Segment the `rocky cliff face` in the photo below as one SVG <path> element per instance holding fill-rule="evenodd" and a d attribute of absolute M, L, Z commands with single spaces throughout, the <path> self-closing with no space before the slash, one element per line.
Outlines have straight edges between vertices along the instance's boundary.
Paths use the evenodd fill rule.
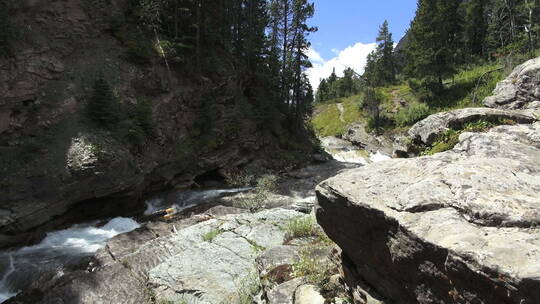
<path fill-rule="evenodd" d="M 195 176 L 218 168 L 231 167 L 247 163 L 255 152 L 264 159 L 262 147 L 274 152 L 275 135 L 261 131 L 247 118 L 238 116 L 238 102 L 234 97 L 237 90 L 235 79 L 229 77 L 225 67 L 206 77 L 192 78 L 180 67 L 169 70 L 159 56 L 152 57 L 148 63 L 134 63 L 133 54 L 137 49 L 131 44 L 137 41 L 126 28 L 119 26 L 126 23 L 131 1 L 68 0 L 62 1 L 23 0 L 7 3 L 10 28 L 14 33 L 9 45 L 10 56 L 0 57 L 0 184 L 3 194 L 0 200 L 0 247 L 22 241 L 27 237 L 20 234 L 44 225 L 52 226 L 66 222 L 65 214 L 76 206 L 78 211 L 70 215 L 90 213 L 100 209 L 110 212 L 132 210 L 142 189 L 151 190 L 169 186 L 186 186 L 191 184 Z M 91 94 L 94 81 L 99 72 L 103 73 L 118 97 L 123 109 L 133 108 L 142 100 L 149 100 L 155 127 L 152 134 L 135 145 L 125 142 L 117 132 L 92 127 L 85 115 L 85 104 Z M 212 121 L 208 121 L 207 100 L 211 103 Z M 227 58 L 222 56 L 222 67 L 228 66 Z M 275 160 L 280 158 L 279 153 L 273 153 Z"/>

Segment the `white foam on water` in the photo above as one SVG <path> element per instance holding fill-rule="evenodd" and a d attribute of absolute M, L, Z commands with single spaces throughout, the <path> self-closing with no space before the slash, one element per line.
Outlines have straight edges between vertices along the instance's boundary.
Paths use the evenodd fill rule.
<path fill-rule="evenodd" d="M 68 229 L 48 233 L 46 237 L 38 244 L 21 248 L 15 251 L 0 253 L 0 257 L 8 256 L 10 261 L 6 271 L 1 275 L 0 286 L 0 303 L 15 295 L 19 292 L 12 286 L 17 285 L 27 286 L 32 282 L 23 282 L 28 279 L 19 279 L 27 277 L 31 279 L 32 275 L 24 272 L 31 272 L 36 270 L 37 265 L 43 265 L 57 271 L 62 265 L 74 258 L 78 258 L 91 255 L 104 246 L 108 240 L 117 235 L 137 229 L 141 225 L 130 218 L 117 217 L 111 220 L 105 225 L 100 227 L 76 225 Z M 9 279 L 13 277 L 19 277 L 16 283 Z"/>
<path fill-rule="evenodd" d="M 158 211 L 173 208 L 177 212 L 187 209 L 205 201 L 223 196 L 223 195 L 244 192 L 253 188 L 245 187 L 243 188 L 203 190 L 191 190 L 178 193 L 175 199 L 175 202 L 167 202 L 161 197 L 150 199 L 145 202 L 147 207 L 143 215 L 150 215 Z"/>
<path fill-rule="evenodd" d="M 109 221 L 106 225 L 99 227 L 85 227 L 75 226 L 71 228 L 54 232 L 48 233 L 41 243 L 31 246 L 21 248 L 19 251 L 23 253 L 38 251 L 53 249 L 56 251 L 64 251 L 67 253 L 94 253 L 105 245 L 106 241 L 117 235 L 137 229 L 141 225 L 129 218 L 118 217 Z"/>
<path fill-rule="evenodd" d="M 332 155 L 334 159 L 340 162 L 353 163 L 366 165 L 369 162 L 363 156 L 359 155 L 358 150 L 353 150 L 351 151 L 341 152 L 335 153 L 337 154 Z"/>
<path fill-rule="evenodd" d="M 10 290 L 9 290 L 8 286 L 7 281 L 9 277 L 15 270 L 13 259 L 13 258 L 10 254 L 9 257 L 9 263 L 8 268 L 2 277 L 0 281 L 0 303 L 1 303 L 10 298 L 16 295 L 17 293 Z"/>
<path fill-rule="evenodd" d="M 372 154 L 370 156 L 370 160 L 373 162 L 379 162 L 391 159 L 391 157 L 382 153 L 379 151 L 376 152 L 378 153 Z"/>
<path fill-rule="evenodd" d="M 144 215 L 150 215 L 160 210 L 162 210 L 164 202 L 163 203 L 163 199 L 159 198 L 155 198 L 155 199 L 148 200 L 145 202 L 147 206 L 146 210 L 144 211 Z"/>

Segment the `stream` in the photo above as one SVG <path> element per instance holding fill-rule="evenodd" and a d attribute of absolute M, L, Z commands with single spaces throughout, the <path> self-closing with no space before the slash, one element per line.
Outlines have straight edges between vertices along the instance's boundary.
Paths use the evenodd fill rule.
<path fill-rule="evenodd" d="M 52 276 L 61 276 L 66 270 L 80 268 L 85 259 L 92 256 L 112 238 L 117 235 L 135 230 L 144 225 L 131 218 L 117 217 L 115 218 L 74 225 L 67 229 L 47 233 L 46 237 L 38 244 L 20 248 L 0 251 L 0 303 L 14 296 L 22 290 L 29 288 L 34 281 Z M 228 195 L 247 191 L 252 188 L 237 188 L 235 189 L 213 189 L 164 192 L 146 201 L 146 209 L 143 215 L 148 216 L 160 211 L 167 210 L 167 214 L 176 213 L 205 202 Z M 389 159 L 390 157 L 379 152 L 375 153 L 369 153 L 356 147 L 350 143 L 339 138 L 332 137 L 321 140 L 325 149 L 336 161 L 363 165 Z"/>
<path fill-rule="evenodd" d="M 132 218 L 118 217 L 109 220 L 103 225 L 104 220 L 74 225 L 67 229 L 47 233 L 46 237 L 38 244 L 15 249 L 0 251 L 0 304 L 31 285 L 35 280 L 48 275 L 62 275 L 66 269 L 77 267 L 88 257 L 93 256 L 99 249 L 104 247 L 108 240 L 120 234 L 132 231 L 140 227 L 144 223 L 139 223 Z M 177 191 L 166 192 L 146 201 L 147 208 L 144 214 L 149 215 L 155 212 L 166 209 L 174 209 L 175 213 L 207 201 L 227 195 L 246 191 L 251 188 L 239 188 L 237 189 L 221 189 Z"/>

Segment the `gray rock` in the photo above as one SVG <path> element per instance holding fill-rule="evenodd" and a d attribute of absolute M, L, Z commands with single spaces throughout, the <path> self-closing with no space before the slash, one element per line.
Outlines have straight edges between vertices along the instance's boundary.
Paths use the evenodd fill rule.
<path fill-rule="evenodd" d="M 390 156 L 393 151 L 393 145 L 391 141 L 385 137 L 372 135 L 366 132 L 364 124 L 354 124 L 349 126 L 343 136 L 343 139 L 350 142 L 355 145 L 355 146 L 368 151 L 372 153 L 376 153 L 379 151 Z"/>
<path fill-rule="evenodd" d="M 297 278 L 292 280 L 285 282 L 277 286 L 271 290 L 267 294 L 268 304 L 294 304 L 295 297 L 295 293 L 298 287 L 305 283 L 305 278 Z"/>
<path fill-rule="evenodd" d="M 385 303 L 506 303 L 526 304 L 540 303 L 540 162 L 540 123 L 529 125 L 499 126 L 486 133 L 465 133 L 460 136 L 460 142 L 453 150 L 431 156 L 411 159 L 394 159 L 345 172 L 320 184 L 317 188 L 318 205 L 317 219 L 326 232 L 343 249 L 343 258 L 353 270 L 357 280 L 364 282 L 382 296 Z"/>
<path fill-rule="evenodd" d="M 495 121 L 501 119 L 509 119 L 519 123 L 530 123 L 538 119 L 529 111 L 517 111 L 496 109 L 484 108 L 466 108 L 434 114 L 415 124 L 408 132 L 409 137 L 415 141 L 418 141 L 428 145 L 432 143 L 437 139 L 438 135 L 449 129 L 460 129 L 467 123 L 482 119 L 490 121 Z"/>
<path fill-rule="evenodd" d="M 524 108 L 529 109 L 540 109 L 540 101 L 538 100 L 536 100 L 531 102 Z"/>
<path fill-rule="evenodd" d="M 279 266 L 286 265 L 291 265 L 299 259 L 299 255 L 298 251 L 299 249 L 295 246 L 290 246 L 284 245 L 282 246 L 277 246 L 266 250 L 261 254 L 257 260 L 259 267 L 259 272 L 262 277 L 266 276 L 269 272 Z"/>
<path fill-rule="evenodd" d="M 297 304 L 325 304 L 325 299 L 321 295 L 317 287 L 313 285 L 309 284 L 308 284 L 300 286 L 296 291 L 295 294 L 295 299 L 294 303 Z"/>
<path fill-rule="evenodd" d="M 285 232 L 280 227 L 285 225 L 290 219 L 302 215 L 291 210 L 273 209 L 254 214 L 244 214 L 228 215 L 192 226 L 182 230 L 170 238 L 169 242 L 177 248 L 178 252 L 149 271 L 148 276 L 148 282 L 155 292 L 157 299 L 172 301 L 186 300 L 201 303 L 220 303 L 233 300 L 238 290 L 250 284 L 258 277 L 255 260 L 260 254 L 261 249 L 279 246 L 284 242 Z M 202 240 L 210 231 L 223 231 L 210 240 Z"/>
<path fill-rule="evenodd" d="M 538 100 L 540 92 L 538 89 L 538 85 L 540 85 L 540 57 L 538 58 L 532 59 L 516 67 L 512 73 L 505 79 L 497 84 L 492 96 L 486 98 L 483 103 L 487 106 L 493 108 L 514 109 L 518 109 L 526 107 L 528 103 Z"/>

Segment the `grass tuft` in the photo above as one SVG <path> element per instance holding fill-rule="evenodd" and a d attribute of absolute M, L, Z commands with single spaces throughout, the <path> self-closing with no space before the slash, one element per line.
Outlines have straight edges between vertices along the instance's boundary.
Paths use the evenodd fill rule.
<path fill-rule="evenodd" d="M 202 236 L 203 241 L 210 242 L 212 242 L 213 239 L 224 232 L 223 230 L 219 229 L 212 229 L 212 230 L 208 232 Z"/>
<path fill-rule="evenodd" d="M 261 285 L 259 276 L 257 272 L 254 271 L 248 275 L 241 280 L 237 285 L 237 289 L 231 297 L 225 301 L 221 304 L 228 304 L 232 303 L 239 304 L 251 304 L 255 303 L 254 299 L 261 289 Z"/>

